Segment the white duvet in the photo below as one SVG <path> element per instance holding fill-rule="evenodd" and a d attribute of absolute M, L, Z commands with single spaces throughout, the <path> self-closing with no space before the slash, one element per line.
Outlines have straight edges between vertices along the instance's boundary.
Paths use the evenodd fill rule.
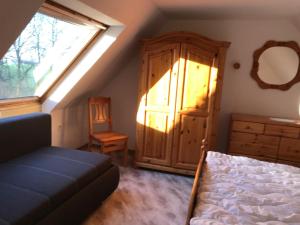
<path fill-rule="evenodd" d="M 203 176 L 200 180 L 200 184 L 194 216 L 189 223 L 192 225 L 222 225 L 226 224 L 231 225 L 284 225 L 288 224 L 293 225 L 300 225 L 300 168 L 279 164 L 264 162 L 244 157 L 227 155 L 215 152 L 208 152 L 206 163 L 204 167 Z"/>

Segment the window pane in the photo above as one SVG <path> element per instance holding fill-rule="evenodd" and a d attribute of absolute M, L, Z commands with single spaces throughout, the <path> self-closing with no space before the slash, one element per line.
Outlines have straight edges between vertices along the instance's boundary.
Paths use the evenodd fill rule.
<path fill-rule="evenodd" d="M 99 29 L 95 27 L 77 24 L 52 17 L 46 15 L 41 13 L 36 13 L 30 22 L 26 27 L 18 38 L 5 55 L 0 61 L 0 99 L 14 98 L 32 96 L 41 96 L 54 82 L 70 64 L 78 54 L 86 45 L 96 33 Z"/>

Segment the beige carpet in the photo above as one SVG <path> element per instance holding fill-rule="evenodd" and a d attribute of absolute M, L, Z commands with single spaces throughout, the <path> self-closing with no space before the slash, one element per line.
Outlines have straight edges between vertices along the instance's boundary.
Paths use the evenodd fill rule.
<path fill-rule="evenodd" d="M 82 224 L 87 225 L 183 225 L 185 222 L 188 204 L 193 181 L 194 178 L 146 170 L 120 167 L 121 175 L 119 186 L 115 192 Z"/>

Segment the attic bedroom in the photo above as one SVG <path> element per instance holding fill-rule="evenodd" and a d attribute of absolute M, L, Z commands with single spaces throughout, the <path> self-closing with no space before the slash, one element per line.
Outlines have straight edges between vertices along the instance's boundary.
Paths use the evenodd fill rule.
<path fill-rule="evenodd" d="M 120 0 L 2 0 L 0 10 L 0 147 L 0 225 L 59 224 L 110 225 L 128 224 L 133 225 L 240 225 L 263 224 L 300 225 L 300 17 L 298 0 L 249 1 L 231 0 Z"/>

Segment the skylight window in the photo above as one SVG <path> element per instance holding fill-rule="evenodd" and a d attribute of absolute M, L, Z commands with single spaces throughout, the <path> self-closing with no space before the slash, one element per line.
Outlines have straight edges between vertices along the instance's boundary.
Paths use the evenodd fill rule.
<path fill-rule="evenodd" d="M 39 11 L 34 16 L 4 56 L 0 61 L 0 99 L 7 99 L 34 96 L 41 97 L 54 83 L 72 63 L 80 53 L 101 30 L 105 29 L 105 26 L 89 18 L 58 5 L 48 2 L 43 5 Z"/>

